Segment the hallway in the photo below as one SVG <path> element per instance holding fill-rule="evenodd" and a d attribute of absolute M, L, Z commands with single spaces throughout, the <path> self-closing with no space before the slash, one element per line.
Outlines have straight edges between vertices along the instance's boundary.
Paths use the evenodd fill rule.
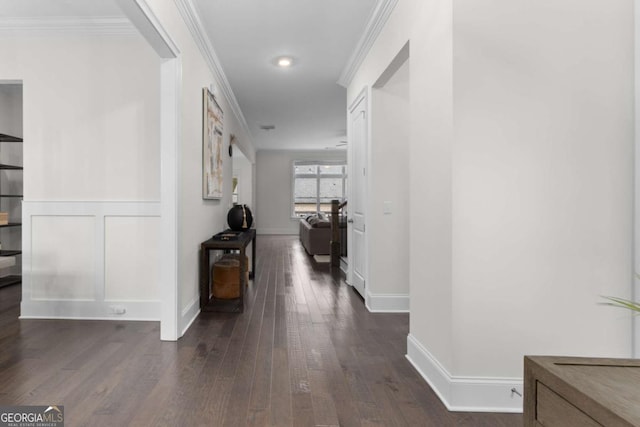
<path fill-rule="evenodd" d="M 160 342 L 158 322 L 31 320 L 18 321 L 20 286 L 0 289 L 0 405 L 63 405 L 68 426 L 191 426 L 195 425 L 354 426 L 366 425 L 403 426 L 517 426 L 522 424 L 522 415 L 449 413 L 405 358 L 409 314 L 370 314 L 359 296 L 341 280 L 329 274 L 328 264 L 318 265 L 304 251 L 295 236 L 258 236 L 257 273 L 245 296 L 245 312 L 241 314 L 205 313 L 200 315 L 179 342 Z"/>

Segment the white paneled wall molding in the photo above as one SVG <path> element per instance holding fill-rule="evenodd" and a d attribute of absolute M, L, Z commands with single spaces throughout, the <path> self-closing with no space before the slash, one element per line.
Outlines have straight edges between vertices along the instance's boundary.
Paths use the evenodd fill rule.
<path fill-rule="evenodd" d="M 150 320 L 161 320 L 161 307 L 159 285 L 160 244 L 158 238 L 160 230 L 160 202 L 62 201 L 48 202 L 24 201 L 23 206 L 23 299 L 21 305 L 21 318 L 40 318 Z"/>

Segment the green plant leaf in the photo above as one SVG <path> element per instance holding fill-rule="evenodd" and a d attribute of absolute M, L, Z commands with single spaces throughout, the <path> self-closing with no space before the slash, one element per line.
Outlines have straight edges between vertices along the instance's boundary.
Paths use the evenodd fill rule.
<path fill-rule="evenodd" d="M 638 302 L 622 298 L 615 297 L 609 296 L 600 296 L 608 301 L 601 304 L 615 307 L 628 309 L 640 315 L 640 303 Z"/>

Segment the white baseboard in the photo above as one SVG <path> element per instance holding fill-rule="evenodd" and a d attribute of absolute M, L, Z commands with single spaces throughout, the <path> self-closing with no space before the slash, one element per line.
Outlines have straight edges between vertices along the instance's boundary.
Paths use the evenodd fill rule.
<path fill-rule="evenodd" d="M 365 303 L 368 310 L 375 313 L 409 313 L 409 294 L 373 294 L 367 291 L 366 294 Z"/>
<path fill-rule="evenodd" d="M 66 319 L 89 320 L 115 320 L 138 321 L 159 321 L 160 305 L 160 301 L 93 301 L 71 300 L 32 300 L 28 301 L 22 301 L 20 319 Z M 114 314 L 112 307 L 123 308 L 125 312 L 121 314 Z"/>
<path fill-rule="evenodd" d="M 199 302 L 199 297 L 197 297 L 192 301 L 182 310 L 180 322 L 181 327 L 180 330 L 180 337 L 184 335 L 185 333 L 190 327 L 200 313 Z"/>
<path fill-rule="evenodd" d="M 346 275 L 344 276 L 348 276 L 348 264 L 342 257 L 340 260 L 340 270 Z"/>
<path fill-rule="evenodd" d="M 514 387 L 521 395 L 523 391 L 523 381 L 518 378 L 457 377 L 451 375 L 426 348 L 409 333 L 407 340 L 407 353 L 406 357 L 427 382 L 445 405 L 449 411 L 474 412 L 490 412 L 521 413 L 523 401 L 521 397 L 511 391 Z"/>
<path fill-rule="evenodd" d="M 257 228 L 256 231 L 258 235 L 298 235 L 299 231 L 297 227 L 295 229 L 287 228 Z"/>

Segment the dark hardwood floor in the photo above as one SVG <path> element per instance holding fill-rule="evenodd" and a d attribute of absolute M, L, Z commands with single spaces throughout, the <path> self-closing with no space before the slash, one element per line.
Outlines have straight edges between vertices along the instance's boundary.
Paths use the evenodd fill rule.
<path fill-rule="evenodd" d="M 64 404 L 67 426 L 245 426 L 522 426 L 522 415 L 449 413 L 425 382 L 405 359 L 408 314 L 371 314 L 365 309 L 362 299 L 338 277 L 332 277 L 326 264 L 318 265 L 304 251 L 294 236 L 258 236 L 258 264 L 256 278 L 247 291 L 245 312 L 241 314 L 206 313 L 199 316 L 185 335 L 177 342 L 160 342 L 158 322 L 19 320 L 20 286 L 0 288 L 0 405 L 29 404 Z"/>

